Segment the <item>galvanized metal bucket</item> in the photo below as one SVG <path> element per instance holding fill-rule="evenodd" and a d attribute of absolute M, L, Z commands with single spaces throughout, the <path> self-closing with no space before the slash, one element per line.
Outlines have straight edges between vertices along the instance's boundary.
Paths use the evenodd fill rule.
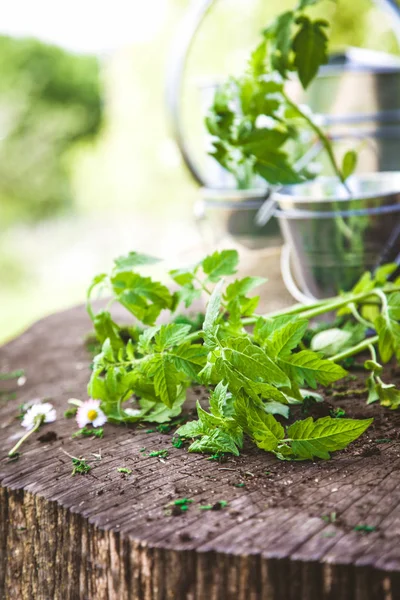
<path fill-rule="evenodd" d="M 235 243 L 252 250 L 258 250 L 266 247 L 279 245 L 282 240 L 278 223 L 274 218 L 263 226 L 259 226 L 256 217 L 270 192 L 266 189 L 240 190 L 221 190 L 213 188 L 201 188 L 200 197 L 195 207 L 195 216 L 204 240 L 212 247 L 219 243 L 223 238 L 231 238 Z"/>
<path fill-rule="evenodd" d="M 352 194 L 351 198 L 336 178 L 322 178 L 314 182 L 284 188 L 273 196 L 278 206 L 275 214 L 279 221 L 284 239 L 291 251 L 291 260 L 296 280 L 300 288 L 299 294 L 293 294 L 299 300 L 329 297 L 352 287 L 365 270 L 372 270 L 381 263 L 400 261 L 400 172 L 388 172 L 355 176 L 348 181 Z M 283 277 L 289 281 L 288 265 L 283 263 Z"/>

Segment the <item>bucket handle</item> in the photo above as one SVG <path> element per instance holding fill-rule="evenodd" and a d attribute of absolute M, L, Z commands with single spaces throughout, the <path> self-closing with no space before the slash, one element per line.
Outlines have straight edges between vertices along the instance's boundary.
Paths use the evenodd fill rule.
<path fill-rule="evenodd" d="M 295 300 L 300 303 L 306 305 L 312 304 L 316 302 L 318 298 L 304 294 L 299 288 L 296 283 L 292 273 L 291 265 L 292 249 L 289 244 L 284 244 L 281 251 L 280 265 L 282 278 L 286 288 Z"/>

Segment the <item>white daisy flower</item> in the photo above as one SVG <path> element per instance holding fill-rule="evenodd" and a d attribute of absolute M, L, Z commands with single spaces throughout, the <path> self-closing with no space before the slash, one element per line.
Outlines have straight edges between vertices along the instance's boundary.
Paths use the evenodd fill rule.
<path fill-rule="evenodd" d="M 29 431 L 33 429 L 38 423 L 48 423 L 56 421 L 56 411 L 51 403 L 39 403 L 31 405 L 26 412 L 21 423 L 21 425 Z"/>
<path fill-rule="evenodd" d="M 29 406 L 22 420 L 21 424 L 27 431 L 18 441 L 9 453 L 10 458 L 17 454 L 20 447 L 30 436 L 33 433 L 38 430 L 43 423 L 48 423 L 56 421 L 56 411 L 51 403 L 36 403 Z"/>
<path fill-rule="evenodd" d="M 103 411 L 100 408 L 101 401 L 97 400 L 89 399 L 81 404 L 78 409 L 77 413 L 76 418 L 78 425 L 81 429 L 87 425 L 92 424 L 95 428 L 103 426 L 107 422 L 107 418 Z"/>

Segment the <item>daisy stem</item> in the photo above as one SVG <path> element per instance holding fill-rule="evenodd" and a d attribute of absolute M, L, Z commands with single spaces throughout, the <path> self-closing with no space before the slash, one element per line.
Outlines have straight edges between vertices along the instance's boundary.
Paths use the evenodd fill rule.
<path fill-rule="evenodd" d="M 9 452 L 8 455 L 9 457 L 13 457 L 17 452 L 20 447 L 29 437 L 32 434 L 38 430 L 42 424 L 44 420 L 44 415 L 38 415 L 38 416 L 35 420 L 36 422 L 34 426 L 31 430 L 27 431 L 25 435 L 21 438 Z"/>

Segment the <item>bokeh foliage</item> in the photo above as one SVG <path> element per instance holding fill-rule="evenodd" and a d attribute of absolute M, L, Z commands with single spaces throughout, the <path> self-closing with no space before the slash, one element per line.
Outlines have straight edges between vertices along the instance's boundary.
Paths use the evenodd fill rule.
<path fill-rule="evenodd" d="M 77 56 L 54 46 L 48 45 L 33 39 L 16 39 L 0 36 L 0 222 L 2 228 L 16 221 L 37 220 L 54 214 L 71 205 L 72 201 L 66 155 L 73 145 L 83 139 L 93 137 L 99 131 L 102 115 L 102 108 L 98 60 L 90 56 Z"/>

